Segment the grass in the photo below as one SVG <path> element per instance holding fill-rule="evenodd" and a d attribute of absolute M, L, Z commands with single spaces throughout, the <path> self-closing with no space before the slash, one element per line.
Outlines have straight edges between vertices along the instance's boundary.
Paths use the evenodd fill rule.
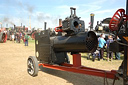
<path fill-rule="evenodd" d="M 35 40 L 31 39 L 29 39 L 29 43 L 35 43 Z"/>
<path fill-rule="evenodd" d="M 108 63 L 106 56 L 105 55 L 105 60 L 102 60 L 98 61 L 96 57 L 96 59 L 95 62 L 93 62 L 91 57 L 89 60 L 87 59 L 88 55 L 88 53 L 81 53 L 81 64 L 84 66 L 95 68 L 99 69 L 108 70 L 118 70 L 118 69 L 122 62 L 122 58 L 121 60 L 114 60 L 113 58 L 113 61 L 109 61 Z M 72 56 L 69 54 L 68 54 L 71 62 L 72 64 Z M 123 57 L 123 56 L 122 55 L 122 57 Z"/>

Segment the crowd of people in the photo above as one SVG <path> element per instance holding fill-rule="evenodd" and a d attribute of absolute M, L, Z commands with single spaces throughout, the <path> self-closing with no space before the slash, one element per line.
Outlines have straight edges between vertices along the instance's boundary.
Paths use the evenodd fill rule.
<path fill-rule="evenodd" d="M 28 37 L 27 33 L 18 32 L 14 33 L 12 32 L 10 35 L 10 41 L 11 39 L 14 43 L 18 43 L 22 42 L 26 45 L 24 46 L 28 46 L 28 42 L 29 36 Z"/>
<path fill-rule="evenodd" d="M 96 56 L 100 62 L 101 58 L 102 60 L 106 60 L 105 56 L 104 55 L 104 51 L 106 50 L 107 55 L 106 53 L 107 59 L 107 61 L 112 61 L 114 58 L 113 57 L 115 53 L 115 60 L 120 60 L 120 53 L 118 52 L 113 53 L 113 52 L 109 50 L 110 46 L 110 42 L 111 44 L 114 40 L 112 36 L 113 35 L 109 35 L 107 40 L 105 40 L 105 35 L 103 34 L 102 33 L 98 39 L 98 46 L 97 50 L 93 53 L 91 53 L 92 57 L 92 60 L 95 61 Z M 118 36 L 117 39 L 119 39 Z M 89 55 L 89 57 L 90 57 L 90 56 Z"/>

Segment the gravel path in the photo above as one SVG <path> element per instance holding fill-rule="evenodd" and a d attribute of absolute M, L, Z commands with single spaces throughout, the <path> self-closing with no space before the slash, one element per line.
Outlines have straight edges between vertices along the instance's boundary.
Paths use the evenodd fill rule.
<path fill-rule="evenodd" d="M 68 72 L 60 71 L 49 69 L 43 68 L 43 72 L 40 70 L 37 77 L 31 77 L 27 72 L 27 60 L 28 56 L 33 55 L 34 55 L 34 47 L 32 43 L 29 47 L 25 47 L 23 44 L 19 44 L 8 41 L 7 43 L 0 43 L 0 85 L 103 85 L 104 83 L 104 79 L 100 77 L 96 77 L 87 75 L 79 74 Z M 117 80 L 115 85 L 122 85 L 122 80 L 118 81 Z M 113 80 L 109 80 L 108 78 L 109 85 L 112 85 Z"/>

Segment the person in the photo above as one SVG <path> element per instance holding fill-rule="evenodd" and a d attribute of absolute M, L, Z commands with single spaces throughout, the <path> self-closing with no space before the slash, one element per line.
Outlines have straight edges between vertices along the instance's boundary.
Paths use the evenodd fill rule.
<path fill-rule="evenodd" d="M 113 57 L 113 52 L 111 51 L 109 51 L 110 42 L 111 44 L 113 41 L 113 39 L 111 35 L 110 36 L 109 34 L 108 39 L 106 42 L 107 52 L 107 58 L 108 62 L 110 57 L 111 61 L 112 61 Z"/>
<path fill-rule="evenodd" d="M 20 31 L 20 42 L 22 38 L 22 33 Z"/>
<path fill-rule="evenodd" d="M 93 53 L 92 52 L 93 59 L 92 57 L 92 61 L 95 61 L 95 58 L 98 57 L 98 61 L 100 61 L 100 53 L 98 49 Z"/>
<path fill-rule="evenodd" d="M 103 34 L 101 34 L 101 38 L 99 38 L 98 44 L 99 42 L 98 46 L 100 49 L 100 59 L 103 59 L 104 61 L 103 55 L 104 57 L 104 47 L 106 43 L 105 39 L 104 41 L 105 35 Z"/>
<path fill-rule="evenodd" d="M 15 34 L 15 40 L 17 44 L 18 42 L 18 33 Z"/>
<path fill-rule="evenodd" d="M 26 32 L 24 38 L 25 42 L 25 46 L 28 46 L 28 41 L 29 37 Z"/>
<path fill-rule="evenodd" d="M 19 44 L 20 42 L 20 33 L 18 33 L 17 38 Z"/>
<path fill-rule="evenodd" d="M 115 52 L 115 60 L 120 60 L 120 54 L 121 56 L 120 52 Z M 117 35 L 117 40 L 120 40 L 118 36 Z"/>
<path fill-rule="evenodd" d="M 14 43 L 15 41 L 14 42 L 15 37 L 14 33 L 12 33 L 12 40 Z"/>
<path fill-rule="evenodd" d="M 101 34 L 98 38 L 98 42 L 99 40 L 102 36 L 104 34 Z"/>

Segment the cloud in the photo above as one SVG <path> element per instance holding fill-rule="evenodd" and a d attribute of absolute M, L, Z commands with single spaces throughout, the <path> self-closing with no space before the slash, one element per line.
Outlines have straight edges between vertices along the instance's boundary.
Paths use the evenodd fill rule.
<path fill-rule="evenodd" d="M 91 13 L 95 11 L 100 9 L 101 7 L 102 6 L 94 5 L 85 5 L 87 4 L 83 5 L 79 8 L 82 8 L 79 10 L 79 14 L 83 15 L 86 14 Z M 84 8 L 84 9 L 83 10 L 83 8 Z M 85 10 L 85 8 L 86 8 L 86 9 Z"/>
<path fill-rule="evenodd" d="M 88 4 L 92 5 L 101 5 L 107 1 L 108 0 L 99 0 L 95 1 L 96 0 L 92 1 L 93 2 Z"/>

